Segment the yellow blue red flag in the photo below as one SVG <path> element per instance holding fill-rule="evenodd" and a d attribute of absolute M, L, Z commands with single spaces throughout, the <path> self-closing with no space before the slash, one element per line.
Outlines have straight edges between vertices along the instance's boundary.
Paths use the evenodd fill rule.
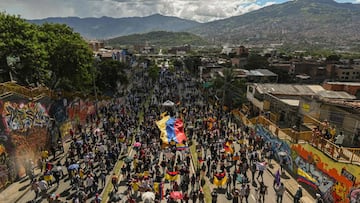
<path fill-rule="evenodd" d="M 227 180 L 226 173 L 224 172 L 222 173 L 218 173 L 214 175 L 213 184 L 217 186 L 222 186 L 226 184 Z"/>
<path fill-rule="evenodd" d="M 172 171 L 167 171 L 165 175 L 165 179 L 171 181 L 175 181 L 177 180 L 179 176 L 179 172 L 178 171 L 170 172 Z"/>
<path fill-rule="evenodd" d="M 178 119 L 173 118 L 168 115 L 166 116 L 165 116 L 160 120 L 156 122 L 157 125 L 161 133 L 160 132 L 160 137 L 162 141 L 164 144 L 168 144 L 173 141 L 176 143 L 181 143 L 187 139 L 185 134 L 184 131 L 184 127 L 183 122 L 182 120 L 178 118 Z"/>

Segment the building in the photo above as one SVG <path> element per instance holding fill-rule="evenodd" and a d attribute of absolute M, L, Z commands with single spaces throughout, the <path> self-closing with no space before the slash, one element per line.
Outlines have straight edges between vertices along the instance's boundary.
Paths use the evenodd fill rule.
<path fill-rule="evenodd" d="M 360 81 L 360 66 L 356 65 L 350 66 L 337 66 L 336 64 L 335 68 L 335 72 L 336 78 L 338 81 Z"/>
<path fill-rule="evenodd" d="M 99 51 L 99 50 L 104 48 L 104 42 L 95 40 L 92 40 L 88 41 L 88 44 L 91 50 L 95 52 Z"/>
<path fill-rule="evenodd" d="M 321 85 L 275 84 L 261 84 L 255 83 L 253 84 L 249 84 L 247 88 L 247 99 L 251 102 L 250 115 L 255 116 L 261 114 L 267 114 L 272 122 L 282 127 L 290 127 L 294 126 L 301 127 L 300 125 L 302 121 L 302 115 L 308 115 L 317 119 L 320 118 L 319 113 L 321 105 L 315 105 L 315 103 L 311 103 L 313 98 L 318 98 L 324 100 L 342 101 L 355 99 L 355 97 L 343 91 L 333 91 L 325 90 Z M 309 98 L 306 104 L 300 101 L 304 98 Z"/>
<path fill-rule="evenodd" d="M 299 111 L 300 115 L 303 115 L 318 122 L 304 123 L 304 125 L 310 129 L 321 126 L 322 121 L 326 121 L 330 126 L 335 128 L 337 133 L 343 132 L 345 136 L 344 142 L 344 146 L 352 146 L 360 147 L 360 101 L 354 99 L 355 97 L 341 91 L 330 91 L 326 90 L 319 95 L 315 97 L 304 97 L 300 100 L 299 107 Z"/>
<path fill-rule="evenodd" d="M 187 44 L 186 45 L 174 47 L 170 48 L 168 51 L 169 54 L 179 55 L 180 54 L 184 54 L 188 53 L 191 49 L 191 46 Z"/>
<path fill-rule="evenodd" d="M 249 55 L 249 51 L 248 48 L 247 48 L 243 46 L 238 46 L 240 47 L 236 47 L 234 50 L 236 55 L 242 57 L 247 57 Z"/>
<path fill-rule="evenodd" d="M 239 78 L 243 78 L 246 79 L 247 82 L 256 83 L 276 83 L 278 79 L 278 75 L 272 72 L 267 69 L 257 69 L 253 70 L 239 69 L 234 69 L 234 73 L 235 77 Z"/>
<path fill-rule="evenodd" d="M 358 82 L 325 82 L 323 85 L 324 89 L 328 90 L 339 91 L 344 91 L 352 95 L 356 96 L 357 99 L 360 99 L 360 83 Z"/>

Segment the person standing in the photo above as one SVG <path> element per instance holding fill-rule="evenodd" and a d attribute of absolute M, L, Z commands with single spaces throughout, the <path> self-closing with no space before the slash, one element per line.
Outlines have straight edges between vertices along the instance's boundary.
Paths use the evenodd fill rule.
<path fill-rule="evenodd" d="M 118 177 L 114 172 L 113 175 L 111 179 L 112 184 L 116 192 L 117 190 L 118 192 Z"/>
<path fill-rule="evenodd" d="M 276 197 L 276 202 L 278 203 L 282 203 L 283 195 L 285 191 L 286 188 L 285 187 L 283 183 L 281 181 L 280 185 L 274 185 L 274 189 L 276 193 L 277 199 Z"/>
<path fill-rule="evenodd" d="M 294 203 L 299 203 L 302 196 L 302 188 L 299 184 L 298 189 L 295 194 L 294 199 Z"/>
<path fill-rule="evenodd" d="M 251 185 L 247 184 L 245 190 L 245 202 L 248 203 L 248 198 L 250 194 L 250 186 Z"/>
<path fill-rule="evenodd" d="M 267 186 L 265 185 L 263 181 L 260 182 L 259 195 L 259 197 L 260 203 L 262 198 L 262 202 L 265 203 L 265 196 L 268 192 L 267 190 Z"/>
<path fill-rule="evenodd" d="M 212 203 L 217 203 L 217 199 L 218 195 L 216 191 L 214 189 L 211 194 L 212 199 Z"/>

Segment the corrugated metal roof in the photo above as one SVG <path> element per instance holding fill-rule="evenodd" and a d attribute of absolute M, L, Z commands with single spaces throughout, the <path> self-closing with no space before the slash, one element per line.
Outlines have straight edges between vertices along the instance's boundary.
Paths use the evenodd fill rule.
<path fill-rule="evenodd" d="M 281 99 L 281 101 L 291 106 L 299 106 L 300 101 L 299 100 L 287 99 Z"/>
<path fill-rule="evenodd" d="M 257 88 L 257 90 L 261 93 L 268 93 L 286 95 L 300 95 L 298 96 L 305 95 L 316 95 L 316 92 L 322 88 L 323 91 L 324 89 L 319 85 L 302 85 L 284 84 L 255 84 Z"/>
<path fill-rule="evenodd" d="M 347 93 L 348 92 L 341 91 L 337 91 L 323 90 L 318 93 L 319 96 L 323 98 L 336 99 L 356 99 L 356 97 Z"/>

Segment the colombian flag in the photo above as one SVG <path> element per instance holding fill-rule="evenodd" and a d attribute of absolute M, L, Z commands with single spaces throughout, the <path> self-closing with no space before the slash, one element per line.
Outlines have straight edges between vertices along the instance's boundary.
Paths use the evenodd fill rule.
<path fill-rule="evenodd" d="M 161 183 L 157 182 L 154 182 L 153 188 L 154 186 L 154 192 L 158 194 L 160 194 L 160 198 L 163 199 L 164 195 L 163 187 L 163 183 L 159 182 Z"/>
<path fill-rule="evenodd" d="M 187 139 L 185 134 L 184 131 L 184 127 L 183 122 L 181 119 L 177 119 L 173 118 L 168 115 L 169 116 L 165 116 L 160 120 L 156 122 L 156 123 L 158 127 L 161 132 L 160 137 L 162 141 L 165 144 L 169 144 L 172 140 L 176 143 L 181 143 Z"/>
<path fill-rule="evenodd" d="M 230 142 L 226 142 L 224 145 L 224 149 L 226 153 L 234 154 L 232 153 L 234 153 L 234 151 L 231 146 L 231 143 Z"/>
<path fill-rule="evenodd" d="M 302 182 L 307 184 L 314 188 L 314 189 L 318 189 L 317 188 L 318 181 L 316 180 L 300 168 L 298 168 L 297 172 L 298 176 L 297 180 L 298 182 Z"/>
<path fill-rule="evenodd" d="M 213 184 L 217 186 L 222 186 L 226 184 L 227 180 L 226 174 L 224 171 L 223 173 L 219 173 L 214 175 Z"/>
<path fill-rule="evenodd" d="M 165 175 L 165 179 L 171 181 L 176 181 L 178 179 L 179 173 L 178 171 L 174 171 L 174 172 L 167 171 Z"/>

